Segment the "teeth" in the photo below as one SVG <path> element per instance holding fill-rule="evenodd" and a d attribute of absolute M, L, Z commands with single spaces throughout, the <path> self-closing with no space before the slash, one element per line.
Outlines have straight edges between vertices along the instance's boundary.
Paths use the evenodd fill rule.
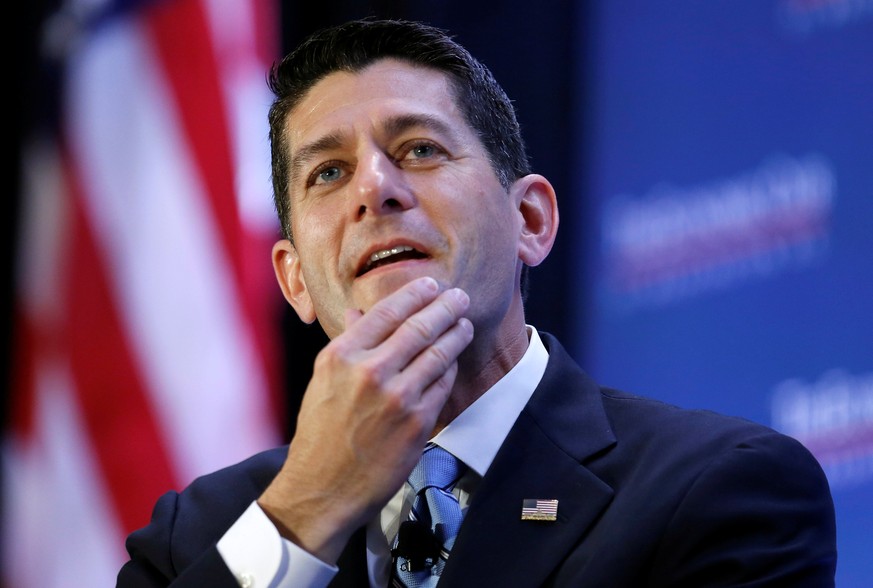
<path fill-rule="evenodd" d="M 377 251 L 371 255 L 368 261 L 371 264 L 388 257 L 394 255 L 404 252 L 413 251 L 413 248 L 409 246 L 398 246 L 385 250 Z"/>

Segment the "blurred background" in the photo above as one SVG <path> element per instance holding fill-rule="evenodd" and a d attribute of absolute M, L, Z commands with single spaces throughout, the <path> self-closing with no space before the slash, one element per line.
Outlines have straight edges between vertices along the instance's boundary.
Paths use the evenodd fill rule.
<path fill-rule="evenodd" d="M 838 512 L 838 587 L 867 587 L 873 570 L 869 539 L 873 523 L 873 0 L 601 0 L 586 2 L 403 1 L 318 3 L 268 0 L 43 1 L 27 2 L 13 32 L 14 87 L 12 185 L 3 217 L 5 353 L 3 360 L 2 580 L 6 586 L 113 586 L 127 533 L 147 523 L 154 500 L 166 490 L 290 438 L 314 357 L 325 341 L 317 327 L 303 326 L 284 303 L 274 282 L 268 251 L 279 233 L 271 202 L 266 114 L 270 99 L 264 80 L 269 64 L 316 28 L 368 15 L 423 20 L 449 30 L 493 71 L 516 103 L 534 168 L 551 179 L 559 194 L 562 230 L 550 259 L 532 271 L 528 321 L 559 336 L 586 370 L 602 383 L 671 402 L 750 418 L 794 436 L 813 451 L 828 475 Z"/>

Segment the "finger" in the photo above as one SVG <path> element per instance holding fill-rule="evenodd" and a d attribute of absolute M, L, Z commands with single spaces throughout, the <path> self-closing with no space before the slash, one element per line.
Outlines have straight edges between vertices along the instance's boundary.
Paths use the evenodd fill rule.
<path fill-rule="evenodd" d="M 403 321 L 391 335 L 381 344 L 372 350 L 374 358 L 380 358 L 388 369 L 399 371 L 406 369 L 408 363 L 440 338 L 447 330 L 451 329 L 466 312 L 469 306 L 469 296 L 462 290 L 454 288 L 442 293 L 432 302 Z"/>
<path fill-rule="evenodd" d="M 422 423 L 422 429 L 429 437 L 433 430 L 437 420 L 443 407 L 450 396 L 458 371 L 458 365 L 455 361 L 443 374 L 422 391 L 419 401 L 418 410 Z"/>
<path fill-rule="evenodd" d="M 448 395 L 454 380 L 454 375 L 449 382 L 445 380 L 446 374 L 457 368 L 457 359 L 473 339 L 474 331 L 472 323 L 467 318 L 460 318 L 430 345 L 426 347 L 418 354 L 395 376 L 392 386 L 402 390 L 420 390 L 422 396 L 429 395 L 437 396 L 432 401 L 441 407 Z"/>
<path fill-rule="evenodd" d="M 359 320 L 355 320 L 346 330 L 349 336 L 354 338 L 358 345 L 366 349 L 372 348 L 380 344 L 388 337 L 410 316 L 424 307 L 435 299 L 440 294 L 440 288 L 435 279 L 428 277 L 424 277 L 412 281 L 378 302 L 365 313 Z"/>

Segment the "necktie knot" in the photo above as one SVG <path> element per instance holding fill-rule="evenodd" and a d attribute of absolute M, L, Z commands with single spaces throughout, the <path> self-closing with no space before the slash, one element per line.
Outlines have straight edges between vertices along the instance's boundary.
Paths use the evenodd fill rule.
<path fill-rule="evenodd" d="M 464 468 L 463 463 L 446 450 L 436 445 L 431 445 L 426 448 L 417 464 L 410 475 L 408 480 L 415 494 L 419 494 L 428 488 L 433 487 L 445 490 L 451 487 L 459 478 Z"/>

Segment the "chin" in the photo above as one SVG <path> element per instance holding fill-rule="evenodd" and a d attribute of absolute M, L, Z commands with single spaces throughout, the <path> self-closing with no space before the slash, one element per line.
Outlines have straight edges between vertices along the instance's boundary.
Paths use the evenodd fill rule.
<path fill-rule="evenodd" d="M 387 269 L 378 269 L 363 276 L 356 281 L 355 288 L 355 299 L 361 303 L 360 307 L 364 312 L 377 302 L 391 294 L 415 279 L 429 275 L 435 279 L 444 287 L 445 282 L 437 276 L 425 271 L 415 271 L 410 268 L 402 270 Z"/>

